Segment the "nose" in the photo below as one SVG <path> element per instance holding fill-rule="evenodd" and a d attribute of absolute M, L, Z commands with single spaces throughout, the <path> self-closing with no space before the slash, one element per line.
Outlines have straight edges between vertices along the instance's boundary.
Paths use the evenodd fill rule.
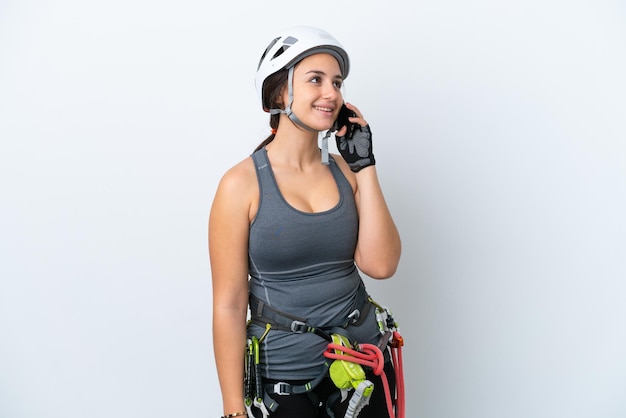
<path fill-rule="evenodd" d="M 323 92 L 323 96 L 326 98 L 335 98 L 341 93 L 339 89 L 335 84 L 333 81 L 328 81 L 324 83 Z"/>

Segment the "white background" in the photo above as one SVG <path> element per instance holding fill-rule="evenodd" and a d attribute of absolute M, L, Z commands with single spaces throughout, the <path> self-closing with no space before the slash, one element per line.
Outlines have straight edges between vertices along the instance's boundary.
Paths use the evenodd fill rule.
<path fill-rule="evenodd" d="M 334 34 L 350 52 L 353 66 L 347 82 L 346 98 L 360 107 L 371 124 L 381 182 L 403 238 L 403 256 L 397 276 L 386 282 L 366 281 L 374 297 L 394 310 L 407 344 L 404 350 L 408 417 L 441 418 L 626 417 L 626 146 L 626 8 L 621 1 L 493 0 L 262 2 L 156 1 L 0 0 L 0 416 L 4 418 L 123 418 L 218 417 L 222 412 L 211 347 L 211 282 L 206 243 L 207 216 L 217 183 L 225 170 L 248 155 L 269 132 L 268 117 L 260 109 L 253 82 L 258 57 L 277 30 L 296 24 L 319 25 Z"/>

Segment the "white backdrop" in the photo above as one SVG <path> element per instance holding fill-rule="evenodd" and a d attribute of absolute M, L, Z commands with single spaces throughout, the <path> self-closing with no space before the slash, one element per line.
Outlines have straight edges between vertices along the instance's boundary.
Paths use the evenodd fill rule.
<path fill-rule="evenodd" d="M 243 2 L 115 0 L 105 2 L 0 0 L 0 416 L 4 418 L 125 418 L 218 417 L 222 412 L 211 347 L 211 292 L 206 240 L 207 215 L 217 183 L 224 170 L 247 156 L 268 133 L 267 115 L 260 110 L 253 84 L 256 62 L 277 29 L 296 24 L 319 25 L 337 36 L 350 52 L 353 65 L 346 93 L 371 122 L 381 182 L 403 238 L 404 251 L 398 275 L 387 282 L 366 281 L 374 297 L 394 310 L 404 336 L 408 418 L 626 417 L 626 305 L 626 146 L 626 9 L 621 1 L 533 0 L 498 2 L 483 0 L 393 1 Z"/>

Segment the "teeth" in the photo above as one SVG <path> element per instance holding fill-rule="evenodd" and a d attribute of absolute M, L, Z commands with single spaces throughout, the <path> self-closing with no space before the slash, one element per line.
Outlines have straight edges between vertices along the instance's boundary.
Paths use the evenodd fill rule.
<path fill-rule="evenodd" d="M 318 107 L 314 107 L 318 110 L 329 112 L 332 112 L 332 109 L 330 108 Z"/>

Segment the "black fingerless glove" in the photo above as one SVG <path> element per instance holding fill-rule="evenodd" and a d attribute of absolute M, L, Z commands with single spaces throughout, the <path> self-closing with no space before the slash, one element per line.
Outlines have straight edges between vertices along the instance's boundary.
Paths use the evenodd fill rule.
<path fill-rule="evenodd" d="M 362 127 L 359 125 L 355 125 L 351 136 L 336 136 L 336 141 L 338 150 L 353 172 L 357 172 L 364 168 L 375 164 L 375 159 L 372 150 L 372 134 L 369 125 Z"/>

